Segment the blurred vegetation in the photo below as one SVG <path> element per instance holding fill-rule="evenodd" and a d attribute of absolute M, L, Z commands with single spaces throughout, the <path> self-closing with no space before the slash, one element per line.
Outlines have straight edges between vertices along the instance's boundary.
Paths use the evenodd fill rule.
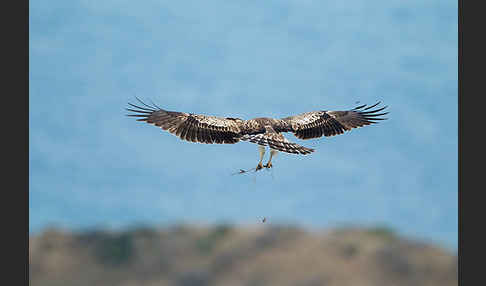
<path fill-rule="evenodd" d="M 210 230 L 208 234 L 196 240 L 197 249 L 201 252 L 205 254 L 207 254 L 211 252 L 218 242 L 220 242 L 225 236 L 231 232 L 232 228 L 231 226 L 227 225 L 220 225 Z"/>
<path fill-rule="evenodd" d="M 457 285 L 457 255 L 436 246 L 402 237 L 386 226 L 366 228 L 360 227 L 343 227 L 322 232 L 308 231 L 296 226 L 266 224 L 250 227 L 235 227 L 227 224 L 205 227 L 182 225 L 157 230 L 146 227 L 118 232 L 110 232 L 102 230 L 74 233 L 51 230 L 29 238 L 29 269 L 30 285 L 40 286 L 55 285 L 86 285 L 101 286 L 118 285 L 123 286 L 146 285 L 202 286 L 207 285 L 255 285 L 313 285 L 344 286 L 351 285 L 396 286 L 413 285 L 430 286 L 435 285 L 448 286 Z"/>
<path fill-rule="evenodd" d="M 368 233 L 387 240 L 391 240 L 397 238 L 394 230 L 389 227 L 385 226 L 378 226 L 370 228 L 367 231 Z"/>
<path fill-rule="evenodd" d="M 109 264 L 116 266 L 124 263 L 128 263 L 133 256 L 134 252 L 133 237 L 130 233 L 121 233 L 123 234 L 102 237 L 96 245 L 94 253 L 99 260 L 104 263 Z"/>
<path fill-rule="evenodd" d="M 113 266 L 117 266 L 121 264 L 128 263 L 134 255 L 134 232 L 109 233 L 102 231 L 92 231 L 80 234 L 77 238 L 78 242 L 86 247 L 92 253 L 93 257 L 101 263 Z"/>

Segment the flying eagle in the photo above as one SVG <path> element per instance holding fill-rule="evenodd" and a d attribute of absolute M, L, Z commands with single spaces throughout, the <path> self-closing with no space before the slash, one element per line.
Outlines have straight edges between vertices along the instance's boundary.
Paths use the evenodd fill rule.
<path fill-rule="evenodd" d="M 282 132 L 292 132 L 297 138 L 305 140 L 325 136 L 332 136 L 341 134 L 352 129 L 375 123 L 380 120 L 388 119 L 379 117 L 389 112 L 378 113 L 388 106 L 370 110 L 381 102 L 368 107 L 364 104 L 347 111 L 314 111 L 279 119 L 263 117 L 246 120 L 230 117 L 220 117 L 164 110 L 153 103 L 149 105 L 137 98 L 141 106 L 129 103 L 132 108 L 127 108 L 127 110 L 134 113 L 127 116 L 140 117 L 137 121 L 144 121 L 162 128 L 186 141 L 210 144 L 234 144 L 241 140 L 259 144 L 260 160 L 256 168 L 257 171 L 263 168 L 272 168 L 271 158 L 279 151 L 295 154 L 306 155 L 312 153 L 314 149 L 304 147 L 289 141 L 283 136 Z M 262 165 L 266 145 L 270 148 L 270 157 L 266 165 Z"/>

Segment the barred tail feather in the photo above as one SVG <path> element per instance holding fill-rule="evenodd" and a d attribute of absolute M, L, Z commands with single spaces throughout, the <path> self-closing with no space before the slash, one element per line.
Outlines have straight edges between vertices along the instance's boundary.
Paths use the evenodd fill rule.
<path fill-rule="evenodd" d="M 284 140 L 280 140 L 275 136 L 271 136 L 268 134 L 255 134 L 253 135 L 245 135 L 240 138 L 240 140 L 247 141 L 258 144 L 264 146 L 268 146 L 273 149 L 287 153 L 298 154 L 306 155 L 314 152 L 314 149 L 304 147 L 295 143 L 290 142 L 284 138 Z"/>

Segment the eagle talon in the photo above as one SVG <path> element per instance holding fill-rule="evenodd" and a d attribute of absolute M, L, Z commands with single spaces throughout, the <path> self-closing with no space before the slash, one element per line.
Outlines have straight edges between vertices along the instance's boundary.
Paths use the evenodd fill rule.
<path fill-rule="evenodd" d="M 272 168 L 273 167 L 272 163 L 267 163 L 267 164 L 263 166 L 266 168 Z"/>
<path fill-rule="evenodd" d="M 256 171 L 261 170 L 263 167 L 262 163 L 259 163 L 256 168 Z"/>

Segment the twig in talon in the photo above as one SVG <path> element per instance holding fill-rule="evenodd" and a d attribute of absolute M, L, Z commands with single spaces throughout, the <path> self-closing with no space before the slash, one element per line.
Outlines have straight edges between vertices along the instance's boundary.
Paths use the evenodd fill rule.
<path fill-rule="evenodd" d="M 248 172 L 252 170 L 251 169 L 249 170 L 240 169 L 237 173 L 233 173 L 232 175 L 243 174 Z"/>
<path fill-rule="evenodd" d="M 245 170 L 241 169 L 237 172 L 232 174 L 233 175 L 242 174 L 248 172 Z"/>

